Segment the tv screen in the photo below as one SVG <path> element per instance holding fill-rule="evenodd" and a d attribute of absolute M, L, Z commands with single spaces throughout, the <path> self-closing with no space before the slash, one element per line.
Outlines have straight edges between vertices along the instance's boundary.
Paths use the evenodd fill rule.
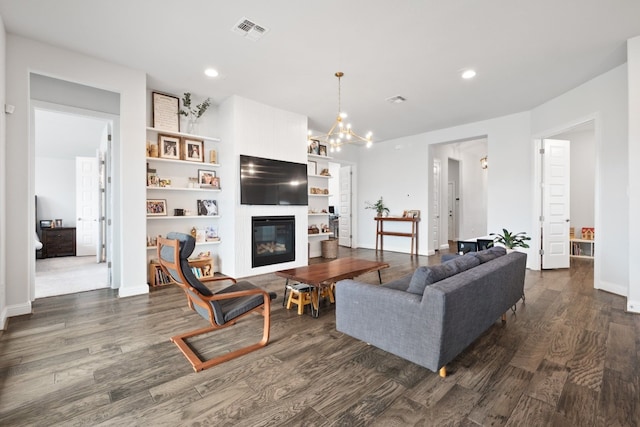
<path fill-rule="evenodd" d="M 307 172 L 307 164 L 275 160 L 244 155 L 240 155 L 240 172 L 241 204 L 254 205 L 308 205 Z"/>

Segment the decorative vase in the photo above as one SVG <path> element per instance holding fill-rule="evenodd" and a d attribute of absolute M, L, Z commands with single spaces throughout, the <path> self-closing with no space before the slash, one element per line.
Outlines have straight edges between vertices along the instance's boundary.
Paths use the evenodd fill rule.
<path fill-rule="evenodd" d="M 195 117 L 191 116 L 188 118 L 187 129 L 187 133 L 192 134 L 197 134 L 197 120 L 199 120 Z"/>

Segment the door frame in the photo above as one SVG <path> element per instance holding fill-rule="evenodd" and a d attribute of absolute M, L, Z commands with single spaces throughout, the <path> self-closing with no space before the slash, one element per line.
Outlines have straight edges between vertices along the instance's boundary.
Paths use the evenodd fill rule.
<path fill-rule="evenodd" d="M 596 154 L 594 176 L 595 181 L 594 196 L 594 226 L 596 230 L 601 229 L 600 178 L 601 170 L 599 153 L 602 149 L 602 126 L 599 112 L 592 114 L 566 122 L 556 127 L 534 135 L 532 139 L 534 179 L 532 181 L 534 198 L 533 202 L 531 244 L 531 249 L 529 253 L 531 260 L 529 264 L 532 270 L 541 270 L 541 257 L 540 252 L 542 241 L 540 217 L 541 213 L 542 201 L 541 187 L 542 177 L 541 171 L 542 163 L 539 153 L 542 146 L 542 139 L 552 139 L 556 135 L 563 133 L 593 120 L 594 126 L 595 146 Z M 601 272 L 601 259 L 596 249 L 594 259 L 594 289 L 607 289 L 602 287 Z M 594 242 L 598 246 L 598 234 L 596 231 Z"/>
<path fill-rule="evenodd" d="M 31 151 L 30 155 L 32 160 L 35 159 L 35 110 L 42 110 L 103 119 L 108 123 L 108 129 L 112 136 L 112 140 L 107 149 L 107 157 L 110 158 L 113 154 L 113 140 L 116 136 L 116 131 L 119 127 L 120 116 L 113 114 L 45 101 L 30 99 L 29 103 L 30 125 L 29 135 Z M 114 289 L 113 275 L 113 268 L 118 266 L 113 263 L 113 239 L 116 237 L 112 235 L 112 227 L 107 227 L 106 239 L 105 243 L 107 250 L 107 279 L 109 288 Z M 30 252 L 34 255 L 29 258 L 29 301 L 35 301 L 35 249 Z M 107 197 L 105 209 L 107 223 L 113 220 L 113 209 L 114 203 L 113 192 L 106 189 L 107 193 Z M 114 171 L 112 162 L 108 161 L 108 167 L 111 169 L 107 172 L 108 176 L 113 176 Z M 31 199 L 35 198 L 35 190 L 33 184 L 30 185 Z M 35 181 L 35 169 L 30 170 L 32 184 Z M 36 217 L 36 212 L 32 210 L 32 218 L 31 223 L 35 225 Z"/>

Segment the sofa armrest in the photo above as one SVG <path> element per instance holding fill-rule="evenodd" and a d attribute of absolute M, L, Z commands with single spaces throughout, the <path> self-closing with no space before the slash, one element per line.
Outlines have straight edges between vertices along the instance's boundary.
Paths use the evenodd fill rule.
<path fill-rule="evenodd" d="M 441 367 L 436 366 L 440 348 L 442 324 L 433 318 L 434 314 L 441 316 L 440 309 L 426 309 L 422 301 L 422 296 L 403 291 L 350 280 L 344 280 L 336 283 L 336 326 L 337 330 L 435 371 Z M 433 303 L 438 304 L 434 299 Z"/>

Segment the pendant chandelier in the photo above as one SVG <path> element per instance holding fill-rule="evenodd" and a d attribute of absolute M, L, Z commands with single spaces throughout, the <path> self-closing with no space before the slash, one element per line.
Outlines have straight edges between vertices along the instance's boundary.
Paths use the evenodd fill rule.
<path fill-rule="evenodd" d="M 372 143 L 372 132 L 368 132 L 365 137 L 360 136 L 353 131 L 350 123 L 345 124 L 343 120 L 347 117 L 347 114 L 341 110 L 341 79 L 345 74 L 342 72 L 336 72 L 335 75 L 338 79 L 338 111 L 337 116 L 333 125 L 327 134 L 313 136 L 310 132 L 307 141 L 308 145 L 315 141 L 320 143 L 324 143 L 329 146 L 329 152 L 341 151 L 341 146 L 346 144 L 362 142 L 366 143 L 367 148 L 371 147 Z"/>

